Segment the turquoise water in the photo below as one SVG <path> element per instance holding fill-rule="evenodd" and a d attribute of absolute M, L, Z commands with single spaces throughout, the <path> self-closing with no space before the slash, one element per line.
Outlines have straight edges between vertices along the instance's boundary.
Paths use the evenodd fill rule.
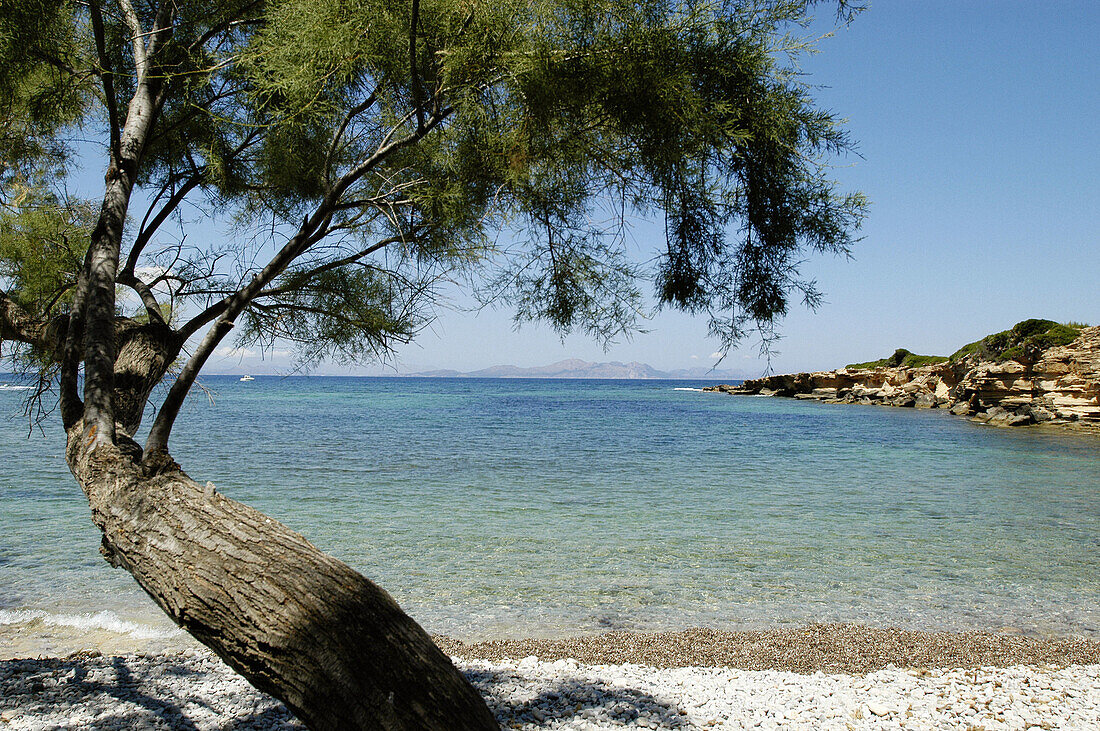
<path fill-rule="evenodd" d="M 174 455 L 193 477 L 278 518 L 381 584 L 429 630 L 467 638 L 565 635 L 611 628 L 755 627 L 823 621 L 849 621 L 923 629 L 1002 629 L 1034 635 L 1100 635 L 1100 437 L 1043 429 L 1005 430 L 979 426 L 940 412 L 822 404 L 681 390 L 685 382 L 259 377 L 251 383 L 215 376 L 206 380 L 214 401 L 193 394 L 174 433 Z M 126 574 L 103 563 L 86 505 L 62 458 L 63 443 L 55 426 L 31 433 L 17 414 L 21 393 L 0 390 L 0 452 L 0 646 L 55 650 L 80 642 L 133 645 L 185 643 Z"/>

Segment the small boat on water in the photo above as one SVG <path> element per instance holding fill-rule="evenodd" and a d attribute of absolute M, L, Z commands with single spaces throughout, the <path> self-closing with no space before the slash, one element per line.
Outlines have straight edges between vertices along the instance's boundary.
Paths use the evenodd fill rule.
<path fill-rule="evenodd" d="M 242 382 L 246 382 L 255 380 L 254 376 L 249 375 L 245 375 L 238 379 Z"/>

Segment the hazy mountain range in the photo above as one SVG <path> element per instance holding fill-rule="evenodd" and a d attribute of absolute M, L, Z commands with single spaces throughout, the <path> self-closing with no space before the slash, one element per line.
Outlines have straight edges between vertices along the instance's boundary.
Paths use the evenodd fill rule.
<path fill-rule="evenodd" d="M 658 370 L 645 363 L 633 362 L 628 363 L 616 362 L 593 363 L 577 359 L 567 359 L 546 366 L 530 367 L 521 367 L 510 365 L 498 365 L 474 371 L 464 372 L 453 370 L 433 370 L 407 374 L 418 377 L 459 378 L 498 378 L 625 379 L 700 379 L 733 380 L 746 378 L 745 374 L 727 370 L 714 370 L 704 367 L 699 367 L 669 371 Z"/>

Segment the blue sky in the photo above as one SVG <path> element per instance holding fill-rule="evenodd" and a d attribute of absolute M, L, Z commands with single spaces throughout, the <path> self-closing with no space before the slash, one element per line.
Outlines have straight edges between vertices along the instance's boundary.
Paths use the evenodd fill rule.
<path fill-rule="evenodd" d="M 804 268 L 826 294 L 825 304 L 814 313 L 798 308 L 786 318 L 773 368 L 780 372 L 834 367 L 887 355 L 899 346 L 926 354 L 947 354 L 963 344 L 1032 316 L 1100 323 L 1100 299 L 1095 288 L 1100 266 L 1100 154 L 1096 151 L 1100 130 L 1100 2 L 928 1 L 876 2 L 849 27 L 820 42 L 820 53 L 802 63 L 822 105 L 845 118 L 862 156 L 838 160 L 835 174 L 845 188 L 863 190 L 873 203 L 853 260 L 811 259 Z M 451 368 L 466 370 L 503 363 L 532 367 L 568 357 L 596 360 L 643 361 L 663 370 L 711 364 L 716 343 L 707 338 L 705 321 L 664 312 L 646 325 L 649 330 L 604 352 L 597 343 L 578 336 L 561 341 L 549 328 L 527 325 L 514 331 L 509 311 L 447 312 L 413 344 L 398 351 L 402 369 Z M 211 371 L 279 372 L 286 364 L 280 356 L 260 363 L 256 354 L 239 354 L 209 367 Z M 764 368 L 750 340 L 720 366 L 757 376 Z M 638 232 L 639 247 L 651 249 L 658 243 Z M 821 20 L 832 19 L 826 5 L 820 6 Z"/>

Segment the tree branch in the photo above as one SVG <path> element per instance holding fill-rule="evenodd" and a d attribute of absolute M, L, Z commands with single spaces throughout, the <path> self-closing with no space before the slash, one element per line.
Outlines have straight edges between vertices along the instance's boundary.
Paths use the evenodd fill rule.
<path fill-rule="evenodd" d="M 181 338 L 185 341 L 194 335 L 200 329 L 216 319 L 225 312 L 229 304 L 229 298 L 228 296 L 208 307 L 179 328 L 178 332 Z"/>
<path fill-rule="evenodd" d="M 145 445 L 145 460 L 159 459 L 167 450 L 167 446 L 172 427 L 186 396 L 199 372 L 219 344 L 235 325 L 235 319 L 251 302 L 259 291 L 284 269 L 308 244 L 309 238 L 319 225 L 318 212 L 304 222 L 298 232 L 248 284 L 233 295 L 207 310 L 221 309 L 217 319 L 185 365 L 172 385 L 152 426 Z M 179 332 L 184 338 L 186 327 Z"/>
<path fill-rule="evenodd" d="M 325 176 L 328 176 L 339 143 L 351 122 L 354 118 L 368 109 L 373 105 L 377 98 L 378 89 L 376 88 L 367 99 L 354 107 L 346 114 L 334 136 L 326 157 L 323 168 Z"/>
<path fill-rule="evenodd" d="M 141 280 L 132 272 L 124 270 L 117 275 L 116 282 L 121 285 L 130 287 L 139 295 L 151 320 L 163 324 L 167 324 L 160 307 L 150 287 Z"/>
<path fill-rule="evenodd" d="M 208 167 L 195 165 L 192 159 L 192 171 L 181 187 L 176 190 L 153 219 L 147 224 L 149 214 L 152 210 L 152 205 L 147 213 L 125 263 L 123 271 L 132 275 L 135 271 L 138 259 L 153 235 L 170 215 L 175 211 L 189 193 L 201 184 Z M 227 157 L 228 160 L 234 158 L 252 145 L 261 134 L 261 130 L 256 129 L 251 131 Z"/>
<path fill-rule="evenodd" d="M 84 405 L 79 393 L 79 369 L 84 347 L 85 300 L 89 287 L 87 274 L 91 252 L 90 248 L 85 257 L 83 265 L 77 276 L 76 287 L 70 309 L 69 321 L 62 347 L 59 386 L 59 402 L 63 424 L 66 429 L 70 428 L 82 417 Z"/>
<path fill-rule="evenodd" d="M 110 65 L 110 61 L 105 48 L 104 27 L 99 3 L 93 0 L 89 5 L 95 39 L 101 82 L 103 86 L 108 116 L 110 138 L 111 160 L 112 164 L 117 166 L 120 144 L 120 123 L 113 82 L 113 70 Z"/>
<path fill-rule="evenodd" d="M 43 321 L 33 316 L 17 303 L 4 291 L 0 289 L 0 341 L 11 341 L 24 343 L 47 350 L 58 350 L 60 332 L 56 325 L 63 320 L 67 322 L 67 316 L 61 316 L 50 321 Z"/>
<path fill-rule="evenodd" d="M 312 217 L 316 217 L 324 211 L 327 217 L 340 207 L 338 203 L 339 197 L 353 184 L 397 150 L 416 142 L 437 126 L 454 111 L 449 107 L 442 110 L 431 118 L 423 129 L 412 133 L 398 141 L 390 142 L 377 150 L 374 154 L 351 171 L 344 175 L 332 189 L 315 211 Z M 231 295 L 207 308 L 181 327 L 179 333 L 185 339 L 189 338 L 205 325 L 228 312 L 230 301 L 237 295 Z M 287 260 L 286 265 L 306 250 L 304 248 Z M 282 250 L 276 257 L 281 256 Z M 237 294 L 244 290 L 238 290 Z"/>
<path fill-rule="evenodd" d="M 184 128 L 194 119 L 200 115 L 210 116 L 215 103 L 225 101 L 243 93 L 240 89 L 229 88 L 203 100 L 202 105 L 193 105 L 188 112 L 177 117 L 169 125 L 158 128 L 150 138 L 150 141 L 162 139 L 178 129 Z M 262 128 L 256 128 L 246 139 L 250 145 Z M 233 154 L 237 154 L 248 145 L 241 145 Z"/>
<path fill-rule="evenodd" d="M 393 128 L 387 136 L 377 151 L 366 160 L 344 175 L 334 188 L 335 195 L 331 197 L 333 206 L 340 196 L 355 182 L 396 151 L 417 142 L 445 120 L 453 111 L 454 107 L 448 107 L 441 110 L 430 118 L 424 127 L 420 128 L 399 140 L 390 142 L 398 127 Z"/>
<path fill-rule="evenodd" d="M 79 71 L 63 59 L 38 48 L 31 51 L 31 53 L 34 57 L 58 70 L 68 74 L 74 77 L 84 77 L 88 75 L 89 71 Z M 91 73 L 95 74 L 97 70 L 92 70 Z"/>
<path fill-rule="evenodd" d="M 288 286 L 266 289 L 256 295 L 256 299 L 267 297 L 274 297 L 293 292 L 302 288 L 314 277 L 324 272 L 354 263 L 371 254 L 376 252 L 389 245 L 403 241 L 407 237 L 401 236 L 393 236 L 382 240 L 360 251 L 342 258 L 331 261 L 298 275 L 300 281 L 294 286 Z"/>
<path fill-rule="evenodd" d="M 256 18 L 236 19 L 231 15 L 222 23 L 214 24 L 203 34 L 188 46 L 188 50 L 193 51 L 202 47 L 210 40 L 220 33 L 225 32 L 236 26 L 247 25 L 257 22 Z M 239 16 L 244 15 L 254 9 L 263 6 L 265 0 L 255 0 L 247 6 L 238 9 L 236 15 Z"/>
<path fill-rule="evenodd" d="M 167 82 L 151 72 L 152 55 L 172 33 L 171 19 L 175 5 L 167 1 L 159 7 L 148 46 L 143 39 L 139 20 L 130 0 L 120 0 L 120 5 L 132 34 L 136 83 L 119 140 L 117 161 L 108 168 L 104 196 L 99 218 L 93 230 L 77 293 L 79 307 L 74 309 L 68 333 L 83 340 L 82 358 L 73 352 L 77 341 L 67 340 L 62 372 L 62 418 L 68 420 L 65 403 L 70 388 L 75 389 L 80 360 L 84 363 L 83 437 L 85 449 L 96 449 L 99 445 L 114 444 L 116 432 L 114 408 L 114 370 L 116 351 L 115 297 L 122 235 L 132 189 L 138 177 L 143 151 L 161 107 Z"/>
<path fill-rule="evenodd" d="M 168 38 L 172 19 L 176 9 L 176 3 L 172 0 L 163 0 L 159 6 L 154 22 L 154 26 L 149 35 L 149 42 L 146 49 L 147 57 L 153 57 L 159 50 L 159 45 Z"/>
<path fill-rule="evenodd" d="M 190 178 L 170 196 L 165 204 L 147 226 L 143 224 L 130 251 L 120 276 L 120 283 L 123 274 L 133 277 L 137 262 L 142 252 L 155 232 L 193 189 L 199 185 L 201 178 L 201 170 Z"/>
<path fill-rule="evenodd" d="M 337 204 L 333 208 L 337 211 L 371 206 L 379 210 L 388 210 L 400 207 L 412 205 L 414 201 L 408 198 L 392 199 L 387 199 L 386 194 L 370 198 L 352 200 Z M 420 180 L 400 187 L 407 188 L 424 183 L 427 181 Z M 342 225 L 338 228 L 347 228 L 351 226 Z M 392 194 L 397 188 L 390 191 Z"/>
<path fill-rule="evenodd" d="M 421 128 L 399 140 L 387 143 L 368 158 L 344 175 L 319 204 L 312 215 L 304 221 L 298 231 L 248 284 L 229 297 L 209 307 L 198 317 L 217 316 L 216 320 L 172 385 L 152 426 L 145 447 L 146 460 L 158 460 L 166 451 L 172 427 L 186 396 L 199 372 L 219 344 L 235 325 L 235 320 L 265 287 L 299 256 L 326 234 L 333 210 L 341 195 L 357 181 L 399 149 L 416 143 L 441 123 L 454 109 L 449 107 L 436 114 Z M 179 330 L 182 338 L 202 327 L 201 323 L 191 329 L 196 318 Z"/>
<path fill-rule="evenodd" d="M 137 15 L 130 0 L 118 0 L 125 21 L 131 32 L 132 53 L 134 58 L 136 77 L 138 85 L 144 80 L 147 68 L 146 47 L 143 39 L 144 35 Z"/>
<path fill-rule="evenodd" d="M 416 44 L 416 31 L 418 23 L 419 7 L 419 0 L 412 0 L 409 39 L 410 73 L 410 84 L 413 102 L 417 120 L 417 129 L 422 130 L 425 125 L 424 112 L 422 106 L 422 92 L 417 71 Z"/>

